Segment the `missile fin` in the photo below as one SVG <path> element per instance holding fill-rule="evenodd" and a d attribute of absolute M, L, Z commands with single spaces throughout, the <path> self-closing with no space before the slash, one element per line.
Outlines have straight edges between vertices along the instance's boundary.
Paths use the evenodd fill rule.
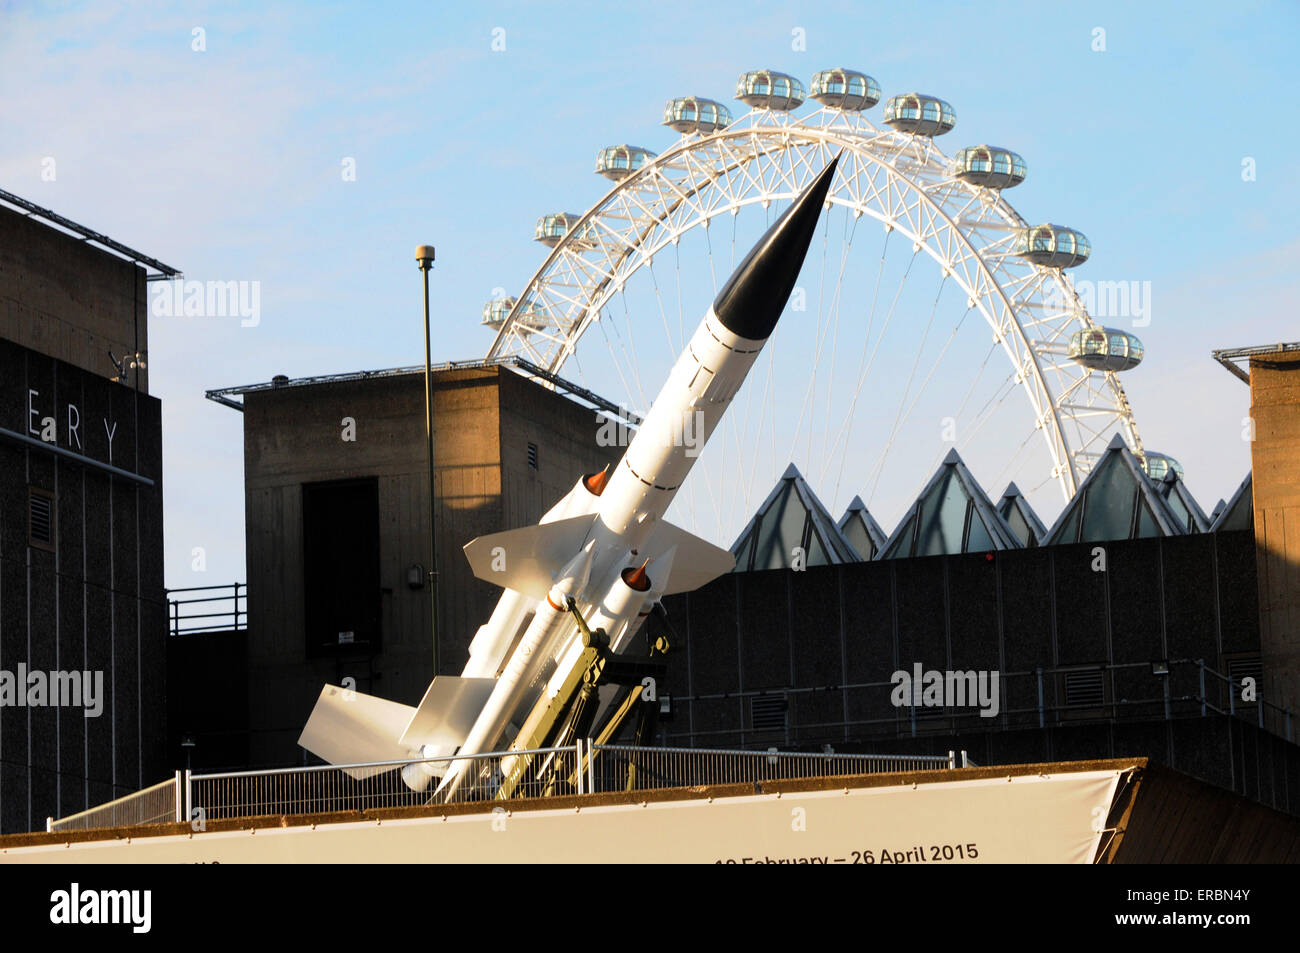
<path fill-rule="evenodd" d="M 401 745 L 414 749 L 425 746 L 455 748 L 463 743 L 490 694 L 495 683 L 495 678 L 437 675 L 429 686 L 418 708 L 414 710 L 400 738 Z"/>
<path fill-rule="evenodd" d="M 665 595 L 693 590 L 732 570 L 735 565 L 735 557 L 728 551 L 665 521 L 660 521 L 651 534 L 640 555 L 656 560 L 672 549 L 677 549 L 670 563 L 669 577 L 661 590 L 659 581 L 652 574 L 651 579 L 655 589 Z"/>
<path fill-rule="evenodd" d="M 298 741 L 299 745 L 331 764 L 348 764 L 400 760 L 410 757 L 410 749 L 398 740 L 404 729 L 417 710 L 409 706 L 331 685 L 325 685 Z M 343 769 L 349 775 L 359 780 L 393 769 L 389 767 Z"/>
<path fill-rule="evenodd" d="M 475 576 L 484 581 L 520 592 L 538 600 L 544 599 L 559 573 L 583 547 L 595 518 L 591 513 L 478 537 L 463 547 Z"/>

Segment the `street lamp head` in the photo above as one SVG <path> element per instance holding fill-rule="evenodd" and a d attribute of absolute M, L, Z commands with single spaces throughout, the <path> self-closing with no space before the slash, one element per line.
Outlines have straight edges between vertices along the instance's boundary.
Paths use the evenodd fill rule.
<path fill-rule="evenodd" d="M 421 270 L 428 270 L 431 268 L 435 258 L 435 251 L 434 246 L 428 245 L 421 245 L 416 248 L 415 257 Z"/>

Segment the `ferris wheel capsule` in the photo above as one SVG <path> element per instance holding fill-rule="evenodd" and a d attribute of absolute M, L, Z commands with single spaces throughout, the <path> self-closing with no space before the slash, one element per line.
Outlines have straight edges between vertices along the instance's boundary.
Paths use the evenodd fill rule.
<path fill-rule="evenodd" d="M 813 76 L 809 90 L 810 97 L 824 106 L 845 111 L 856 112 L 871 108 L 879 102 L 882 94 L 879 86 L 874 78 L 858 71 L 838 68 L 819 71 Z"/>
<path fill-rule="evenodd" d="M 936 97 L 919 93 L 909 93 L 895 96 L 886 101 L 884 109 L 884 122 L 898 131 L 928 137 L 942 135 L 954 128 L 956 120 L 955 110 L 949 103 Z"/>
<path fill-rule="evenodd" d="M 1071 360 L 1090 369 L 1118 372 L 1132 369 L 1141 363 L 1144 352 L 1142 342 L 1134 335 L 1122 330 L 1097 327 L 1077 331 L 1072 334 L 1068 353 Z"/>
<path fill-rule="evenodd" d="M 680 133 L 689 134 L 697 133 L 706 135 L 729 126 L 733 120 L 731 114 L 725 105 L 707 98 L 689 96 L 672 99 L 666 105 L 663 124 Z"/>
<path fill-rule="evenodd" d="M 655 157 L 656 153 L 641 147 L 622 144 L 602 149 L 598 155 L 594 171 L 616 182 L 639 170 Z"/>
<path fill-rule="evenodd" d="M 1071 268 L 1084 263 L 1090 255 L 1091 249 L 1090 242 L 1083 233 L 1067 227 L 1045 223 L 1023 229 L 1018 236 L 1012 254 L 1026 259 L 1035 264 L 1055 268 Z"/>
<path fill-rule="evenodd" d="M 1180 481 L 1184 479 L 1184 469 L 1180 462 L 1168 455 L 1148 450 L 1144 450 L 1141 455 L 1142 467 L 1147 476 L 1156 481 L 1163 480 L 1170 471 L 1174 472 Z"/>
<path fill-rule="evenodd" d="M 988 145 L 978 145 L 959 150 L 954 156 L 952 170 L 954 177 L 973 185 L 997 189 L 1014 187 L 1024 181 L 1027 174 L 1027 167 L 1022 157 L 1010 150 Z"/>
<path fill-rule="evenodd" d="M 534 240 L 553 248 L 570 233 L 582 216 L 576 213 L 560 212 L 546 214 L 539 218 L 535 228 Z M 594 239 L 591 228 L 587 225 L 580 233 L 573 236 L 570 241 L 582 247 L 589 247 Z"/>
<path fill-rule="evenodd" d="M 794 77 L 784 73 L 768 70 L 758 70 L 743 73 L 738 80 L 735 98 L 752 107 L 778 111 L 790 111 L 800 107 L 807 97 L 802 83 Z"/>
<path fill-rule="evenodd" d="M 483 307 L 481 324 L 495 331 L 499 331 L 515 307 L 517 301 L 515 297 L 507 296 L 489 300 Z M 534 330 L 545 326 L 545 320 L 537 313 L 531 304 L 527 304 L 516 318 L 522 330 Z"/>

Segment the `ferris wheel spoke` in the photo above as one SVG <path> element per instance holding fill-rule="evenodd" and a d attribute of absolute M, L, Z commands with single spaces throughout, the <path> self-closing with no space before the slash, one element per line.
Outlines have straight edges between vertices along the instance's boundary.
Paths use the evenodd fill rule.
<path fill-rule="evenodd" d="M 1016 389 L 1015 372 L 1011 371 L 997 388 L 976 417 L 974 426 L 965 432 L 958 444 L 959 449 L 966 449 L 974 437 Z"/>
<path fill-rule="evenodd" d="M 804 421 L 808 416 L 809 404 L 815 405 L 818 373 L 827 335 L 833 329 L 838 330 L 838 302 L 850 250 L 852 237 L 849 232 L 847 218 L 845 224 L 845 240 L 835 288 L 830 306 L 823 309 L 827 245 L 829 229 L 829 216 L 826 216 L 823 232 L 823 251 L 818 293 L 818 309 L 817 346 L 800 412 L 795 419 L 795 427 L 790 446 L 790 456 L 793 460 Z M 827 384 L 828 402 L 828 413 L 833 392 L 835 349 L 832 345 L 829 379 Z M 810 425 L 808 429 L 808 465 L 812 463 L 812 438 L 814 428 Z"/>
<path fill-rule="evenodd" d="M 859 378 L 850 407 L 844 432 L 845 436 L 845 449 L 841 456 L 832 498 L 838 498 L 839 488 L 842 481 L 844 465 L 848 455 L 848 435 L 851 431 L 853 418 L 858 400 L 879 348 L 895 312 L 904 287 L 919 253 L 919 244 L 914 250 L 902 277 L 892 302 L 865 368 Z M 839 439 L 837 434 L 836 446 Z"/>
<path fill-rule="evenodd" d="M 650 404 L 641 382 L 638 362 L 632 356 L 635 352 L 635 343 L 632 338 L 630 313 L 627 306 L 625 287 L 620 293 L 624 306 L 624 322 L 628 328 L 628 341 L 625 345 L 620 334 L 620 345 L 628 361 L 629 369 L 636 387 L 636 392 L 640 402 L 637 411 L 639 415 L 643 417 L 648 413 Z M 611 322 L 614 334 L 618 335 L 617 322 Z M 628 350 L 630 344 L 632 351 Z"/>
<path fill-rule="evenodd" d="M 857 395 L 861 388 L 863 367 L 866 360 L 871 331 L 873 326 L 890 240 L 893 234 L 892 230 L 887 230 L 878 266 L 868 319 L 866 332 L 863 339 L 863 351 L 859 364 L 858 380 L 859 384 L 858 390 L 854 395 L 853 401 L 856 402 Z M 818 476 L 819 482 L 824 482 L 828 462 L 839 442 L 841 432 L 837 431 L 836 436 L 827 453 L 823 453 L 822 466 Z"/>
<path fill-rule="evenodd" d="M 1033 427 L 1028 432 L 1026 436 L 1016 451 L 999 472 L 992 482 L 991 488 L 995 489 L 1001 485 L 1003 477 L 1013 471 L 1020 458 L 1038 432 L 1038 427 Z"/>
<path fill-rule="evenodd" d="M 659 312 L 661 316 L 669 353 L 674 355 L 680 352 L 680 348 L 675 345 L 671 335 L 668 319 L 653 264 L 652 262 L 647 269 L 651 277 Z"/>
<path fill-rule="evenodd" d="M 948 276 L 945 274 L 940 282 L 920 344 L 901 397 L 895 419 L 885 444 L 870 474 L 872 481 L 870 494 L 873 495 L 886 459 L 901 425 L 905 408 L 918 367 L 920 363 Z M 920 392 L 916 397 L 919 401 Z"/>
<path fill-rule="evenodd" d="M 675 278 L 679 333 L 677 354 L 680 354 L 685 347 L 684 317 L 683 312 L 681 277 L 680 246 L 675 241 L 674 245 L 675 261 Z"/>
<path fill-rule="evenodd" d="M 848 226 L 848 216 L 846 212 L 845 223 L 846 236 L 844 241 L 845 249 L 841 261 L 832 303 L 834 314 L 828 321 L 833 330 L 827 388 L 827 397 L 825 417 L 829 420 L 832 410 L 835 375 L 838 353 L 838 339 L 844 280 L 849 254 L 852 247 L 860 217 L 854 217 L 851 230 Z M 828 435 L 823 435 L 823 460 L 829 451 L 827 444 Z M 811 441 L 809 459 L 811 465 Z"/>
<path fill-rule="evenodd" d="M 902 426 L 910 420 L 911 415 L 930 381 L 940 365 L 952 342 L 956 337 L 967 317 L 972 311 L 974 307 L 968 307 L 959 320 L 941 349 L 939 354 L 930 369 L 917 395 L 912 402 L 904 416 Z"/>
<path fill-rule="evenodd" d="M 610 363 L 622 384 L 624 394 L 632 395 L 632 390 L 623 371 L 622 366 L 617 354 L 606 330 L 606 322 L 602 321 L 597 321 L 596 323 L 600 328 L 602 336 L 610 355 Z"/>
<path fill-rule="evenodd" d="M 965 409 L 993 355 L 999 346 L 996 340 L 988 350 L 977 372 L 965 394 L 955 414 L 950 416 L 954 422 L 960 420 L 964 414 Z M 926 472 L 933 471 L 942 457 L 946 453 L 942 444 L 932 460 Z"/>

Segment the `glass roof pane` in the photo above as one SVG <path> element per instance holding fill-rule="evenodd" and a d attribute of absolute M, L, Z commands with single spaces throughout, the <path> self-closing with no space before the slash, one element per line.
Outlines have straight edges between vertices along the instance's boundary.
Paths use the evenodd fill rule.
<path fill-rule="evenodd" d="M 818 534 L 814 531 L 811 535 L 808 547 L 806 565 L 809 566 L 822 566 L 830 564 L 825 548 Z"/>
<path fill-rule="evenodd" d="M 1250 530 L 1253 526 L 1253 486 L 1248 488 L 1233 501 L 1229 510 L 1223 517 L 1217 529 L 1226 530 Z"/>
<path fill-rule="evenodd" d="M 962 552 L 967 510 L 970 502 L 956 477 L 955 470 L 950 467 L 922 505 L 920 526 L 915 555 L 936 555 Z"/>
<path fill-rule="evenodd" d="M 978 512 L 974 511 L 971 515 L 969 534 L 965 552 L 978 552 L 996 549 L 993 539 Z"/>
<path fill-rule="evenodd" d="M 916 520 L 914 513 L 909 517 L 893 542 L 882 554 L 882 558 L 906 557 L 911 555 L 912 539 L 914 533 Z"/>
<path fill-rule="evenodd" d="M 1129 538 L 1135 498 L 1138 489 L 1133 475 L 1123 464 L 1119 454 L 1110 454 L 1100 470 L 1090 482 L 1086 492 L 1085 511 L 1080 541 L 1092 541 Z"/>
<path fill-rule="evenodd" d="M 876 554 L 875 546 L 871 538 L 864 521 L 859 517 L 855 515 L 848 520 L 843 527 L 842 532 L 857 552 L 865 559 L 873 559 Z"/>
<path fill-rule="evenodd" d="M 1193 529 L 1194 523 L 1191 513 L 1177 492 L 1170 492 L 1166 498 L 1166 502 L 1176 518 L 1179 525 L 1185 529 Z"/>
<path fill-rule="evenodd" d="M 799 504 L 791 485 L 773 505 L 765 515 L 764 522 L 767 531 L 761 536 L 754 569 L 784 568 L 790 564 L 792 549 L 801 545 L 808 514 Z"/>
<path fill-rule="evenodd" d="M 1080 502 L 1077 498 L 1072 506 L 1066 519 L 1051 541 L 1058 543 L 1072 543 L 1077 541 L 1080 515 Z"/>
<path fill-rule="evenodd" d="M 1140 504 L 1140 508 L 1137 532 L 1137 538 L 1149 538 L 1163 535 L 1154 518 L 1146 501 L 1144 499 Z"/>
<path fill-rule="evenodd" d="M 1033 534 L 1027 522 L 1017 507 L 1013 505 L 1004 518 L 1015 536 L 1024 546 L 1032 545 Z"/>

